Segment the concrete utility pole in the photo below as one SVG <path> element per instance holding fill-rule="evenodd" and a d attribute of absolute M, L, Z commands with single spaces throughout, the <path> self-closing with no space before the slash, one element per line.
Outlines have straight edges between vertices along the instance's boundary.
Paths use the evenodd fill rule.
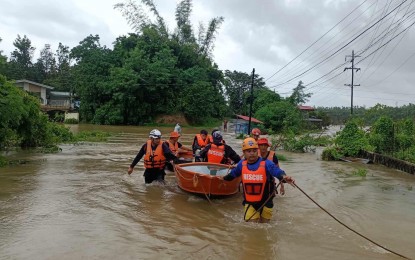
<path fill-rule="evenodd" d="M 353 70 L 352 71 L 352 75 L 351 84 L 343 84 L 346 86 L 350 86 L 351 88 L 351 115 L 353 115 L 353 87 L 356 86 L 360 86 L 360 84 L 358 84 L 354 85 L 354 72 L 356 69 L 356 72 L 360 70 L 360 68 L 355 68 L 354 65 L 354 59 L 357 57 L 361 57 L 359 56 L 355 56 L 354 54 L 354 50 L 352 50 L 352 55 L 346 55 L 345 60 L 346 61 L 348 57 L 351 57 L 351 61 L 352 65 L 351 67 L 347 67 L 343 70 L 345 71 L 349 69 Z"/>
<path fill-rule="evenodd" d="M 252 112 L 253 96 L 254 79 L 255 72 L 255 68 L 253 68 L 252 74 L 251 91 L 250 103 L 249 116 L 248 133 L 247 133 L 249 136 L 251 129 L 251 122 Z"/>

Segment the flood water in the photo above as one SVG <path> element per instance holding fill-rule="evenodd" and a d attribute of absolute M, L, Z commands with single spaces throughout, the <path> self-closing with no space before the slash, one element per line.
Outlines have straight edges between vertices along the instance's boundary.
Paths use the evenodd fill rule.
<path fill-rule="evenodd" d="M 112 127 L 81 125 L 74 127 L 73 131 L 92 130 L 109 131 L 115 133 L 107 143 L 87 143 L 75 145 L 62 145 L 62 152 L 55 154 L 38 154 L 28 151 L 8 152 L 8 159 L 25 159 L 28 163 L 0 168 L 0 259 L 260 259 L 399 259 L 399 257 L 385 251 L 351 232 L 328 216 L 297 189 L 286 185 L 286 196 L 274 199 L 274 216 L 269 224 L 244 223 L 243 218 L 242 195 L 238 194 L 229 198 L 209 201 L 182 191 L 177 187 L 174 174 L 169 172 L 166 177 L 167 185 L 144 185 L 142 161 L 138 164 L 130 177 L 127 173 L 128 167 L 147 138 L 150 128 L 138 127 Z M 281 168 L 296 179 L 298 186 L 344 223 L 382 245 L 408 257 L 415 258 L 414 240 L 415 236 L 415 179 L 412 175 L 387 168 L 383 166 L 321 161 L 316 153 L 299 154 L 280 152 L 289 160 L 280 162 Z M 189 146 L 197 130 L 184 127 L 180 142 Z M 241 140 L 237 140 L 229 133 L 224 135 L 226 141 L 240 153 Z M 367 176 L 363 177 L 351 174 L 361 168 L 367 169 Z M 161 128 L 162 133 L 166 135 L 173 129 Z"/>

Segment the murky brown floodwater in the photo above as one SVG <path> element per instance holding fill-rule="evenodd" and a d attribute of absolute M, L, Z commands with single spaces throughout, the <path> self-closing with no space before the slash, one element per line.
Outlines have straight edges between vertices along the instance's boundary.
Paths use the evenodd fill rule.
<path fill-rule="evenodd" d="M 142 177 L 143 165 L 139 163 L 131 176 L 126 175 L 128 166 L 147 137 L 150 128 L 128 127 L 80 126 L 76 130 L 94 129 L 118 133 L 108 143 L 73 145 L 63 145 L 61 154 L 35 154 L 28 152 L 9 152 L 8 157 L 29 160 L 27 164 L 0 168 L 0 259 L 259 259 L 400 259 L 357 236 L 333 220 L 313 204 L 298 190 L 291 187 L 286 188 L 286 196 L 277 198 L 272 221 L 268 224 L 244 223 L 240 194 L 227 199 L 213 201 L 213 206 L 206 200 L 183 192 L 176 186 L 174 174 L 167 175 L 168 187 L 153 185 L 146 186 Z M 298 185 L 312 197 L 342 221 L 381 244 L 404 255 L 415 259 L 414 241 L 415 237 L 415 180 L 414 176 L 379 166 L 320 161 L 317 154 L 295 154 L 282 152 L 289 160 L 281 163 L 282 168 L 289 174 L 295 177 Z M 180 140 L 188 146 L 197 130 L 183 128 L 184 135 Z M 369 171 L 367 177 L 358 177 L 347 174 L 359 168 L 365 168 Z M 240 152 L 240 140 L 232 139 L 233 135 L 227 134 L 224 139 Z M 173 129 L 161 129 L 165 135 Z"/>

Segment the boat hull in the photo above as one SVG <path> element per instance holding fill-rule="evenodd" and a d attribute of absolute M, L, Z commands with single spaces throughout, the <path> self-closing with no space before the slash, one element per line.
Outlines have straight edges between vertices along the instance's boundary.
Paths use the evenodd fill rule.
<path fill-rule="evenodd" d="M 242 179 L 239 177 L 231 181 L 225 181 L 217 175 L 212 175 L 198 172 L 186 169 L 188 165 L 189 166 L 196 166 L 207 167 L 213 169 L 216 167 L 218 169 L 225 169 L 227 173 L 229 170 L 228 165 L 219 164 L 215 163 L 200 162 L 188 163 L 177 165 L 175 165 L 175 173 L 178 185 L 182 190 L 192 193 L 211 197 L 212 196 L 229 196 L 235 194 L 239 191 L 239 185 Z"/>

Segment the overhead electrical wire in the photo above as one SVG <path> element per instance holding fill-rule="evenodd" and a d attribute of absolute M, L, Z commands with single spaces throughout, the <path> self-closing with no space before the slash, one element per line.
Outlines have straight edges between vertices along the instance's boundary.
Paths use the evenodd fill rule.
<path fill-rule="evenodd" d="M 344 63 L 342 64 L 341 65 L 336 67 L 327 73 L 315 80 L 305 85 L 306 86 L 310 85 L 316 82 L 320 79 L 321 79 L 330 74 L 339 68 L 343 65 L 346 63 Z M 400 24 L 395 27 L 396 28 L 400 27 L 398 26 L 403 22 L 399 23 Z M 367 48 L 363 51 L 367 51 L 369 49 Z M 395 45 L 395 49 L 396 47 L 398 45 Z M 399 45 L 400 40 L 398 43 Z M 372 46 L 374 45 L 373 43 Z M 415 13 L 414 11 L 413 13 Z M 339 75 L 338 73 L 337 75 Z"/>
<path fill-rule="evenodd" d="M 298 63 L 293 67 L 289 69 L 279 77 L 283 78 L 291 73 L 292 71 L 301 70 L 310 65 L 307 64 L 302 66 L 300 66 L 304 63 L 304 59 L 308 61 L 308 63 L 313 63 L 313 59 L 316 55 L 320 60 L 320 57 L 325 55 L 326 54 L 322 54 L 327 51 L 331 46 L 326 46 L 328 43 L 334 39 L 342 32 L 348 27 L 356 21 L 356 19 L 360 17 L 370 9 L 374 4 L 374 3 L 368 7 L 361 13 L 356 17 L 352 19 L 349 23 L 340 30 L 332 37 L 325 42 L 312 53 L 311 53 L 306 57 L 304 57 L 302 61 Z M 344 39 L 340 38 L 338 40 L 331 44 L 334 45 Z M 338 45 L 326 53 L 328 53 L 340 46 L 342 44 Z M 343 36 L 345 37 L 354 32 L 355 31 L 352 31 Z M 326 48 L 321 51 L 318 51 L 325 46 Z M 356 28 L 356 31 L 360 29 Z"/>
<path fill-rule="evenodd" d="M 397 6 L 391 11 L 380 19 L 351 40 L 344 45 L 336 51 L 312 67 L 290 79 L 282 83 L 276 85 L 271 88 L 274 88 L 283 85 L 292 81 L 293 80 L 298 78 L 308 72 L 317 67 L 321 64 L 329 59 L 338 53 L 357 39 L 371 29 L 380 22 L 388 16 L 394 11 L 402 5 L 408 0 L 405 0 Z"/>
<path fill-rule="evenodd" d="M 326 35 L 330 32 L 339 24 L 343 21 L 351 14 L 355 11 L 362 5 L 368 0 L 366 0 L 364 1 L 354 9 L 340 21 L 321 36 L 309 46 L 294 58 L 289 62 L 265 80 L 265 82 L 267 81 L 274 76 L 279 72 L 290 64 L 299 57 L 305 52 L 313 46 L 319 41 Z"/>

